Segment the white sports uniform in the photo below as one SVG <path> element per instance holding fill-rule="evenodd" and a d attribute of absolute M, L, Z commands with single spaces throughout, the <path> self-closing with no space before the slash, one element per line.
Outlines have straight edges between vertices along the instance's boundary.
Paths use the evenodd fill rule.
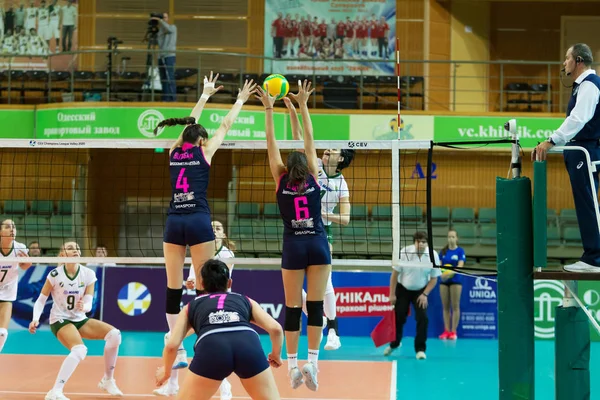
<path fill-rule="evenodd" d="M 28 35 L 30 33 L 30 29 L 35 29 L 36 27 L 36 21 L 37 13 L 38 11 L 36 7 L 29 7 L 25 9 L 25 13 L 24 30 L 25 28 Z"/>
<path fill-rule="evenodd" d="M 218 259 L 223 261 L 226 263 L 225 259 L 233 258 L 235 257 L 233 252 L 225 246 L 223 244 L 216 253 L 214 257 L 214 259 Z M 188 278 L 188 280 L 195 280 L 196 278 L 194 269 L 193 265 L 190 265 L 190 272 Z M 234 266 L 234 265 L 229 266 L 230 268 L 230 279 L 232 274 Z M 231 289 L 228 290 L 231 291 Z"/>
<path fill-rule="evenodd" d="M 13 247 L 9 253 L 5 255 L 0 252 L 0 301 L 15 301 L 17 297 L 19 267 L 19 263 L 6 263 L 2 262 L 2 258 L 13 257 L 18 257 L 17 253 L 21 251 L 28 253 L 26 245 L 16 241 L 13 241 Z"/>
<path fill-rule="evenodd" d="M 7 54 L 13 54 L 16 52 L 17 48 L 17 41 L 14 36 L 10 35 L 12 36 L 5 36 L 3 40 L 2 41 L 2 53 Z"/>
<path fill-rule="evenodd" d="M 66 267 L 62 265 L 56 268 L 49 273 L 47 279 L 53 287 L 51 293 L 53 300 L 53 304 L 51 310 L 49 323 L 64 322 L 64 320 L 75 322 L 79 322 L 87 318 L 86 313 L 76 309 L 76 303 L 83 299 L 87 287 L 97 281 L 95 272 L 88 268 L 78 264 L 78 269 L 74 277 L 69 277 L 66 271 Z"/>
<path fill-rule="evenodd" d="M 38 8 L 38 34 L 46 41 L 50 40 L 51 36 L 50 29 L 50 15 L 49 8 L 45 7 L 46 8 Z"/>
<path fill-rule="evenodd" d="M 321 188 L 321 205 L 327 213 L 332 213 L 342 198 L 349 197 L 350 194 L 347 183 L 343 175 L 339 173 L 332 176 L 327 175 L 323 167 L 323 163 L 321 159 L 318 159 L 318 164 L 319 168 L 318 175 L 318 182 Z M 328 280 L 325 294 L 334 293 L 334 290 L 330 273 Z M 327 231 L 332 222 L 330 221 L 323 221 Z M 328 239 L 331 239 L 331 234 L 328 230 Z"/>
<path fill-rule="evenodd" d="M 42 56 L 47 55 L 47 49 L 45 41 L 38 35 L 37 34 L 34 36 L 30 35 L 29 38 L 29 54 L 31 55 L 38 56 Z"/>
<path fill-rule="evenodd" d="M 60 6 L 56 5 L 55 4 L 50 12 L 50 17 L 49 32 L 50 36 L 48 40 L 52 38 L 59 39 L 60 39 L 60 31 L 59 27 L 60 23 Z"/>

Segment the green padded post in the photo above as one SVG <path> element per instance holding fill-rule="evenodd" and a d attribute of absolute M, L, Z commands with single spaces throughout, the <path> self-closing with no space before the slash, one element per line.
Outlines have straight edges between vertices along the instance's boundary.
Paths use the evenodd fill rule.
<path fill-rule="evenodd" d="M 532 212 L 531 183 L 528 178 L 507 179 L 497 178 L 496 185 L 498 282 L 498 327 L 499 349 L 499 400 L 534 400 L 534 317 L 532 229 Z"/>
<path fill-rule="evenodd" d="M 533 167 L 534 176 L 533 187 L 533 266 L 543 268 L 547 266 L 547 166 L 546 161 L 535 161 Z"/>
<path fill-rule="evenodd" d="M 590 372 L 589 368 L 590 354 L 590 335 L 589 320 L 584 311 L 578 307 L 557 307 L 555 321 L 555 378 L 556 400 L 590 400 Z"/>

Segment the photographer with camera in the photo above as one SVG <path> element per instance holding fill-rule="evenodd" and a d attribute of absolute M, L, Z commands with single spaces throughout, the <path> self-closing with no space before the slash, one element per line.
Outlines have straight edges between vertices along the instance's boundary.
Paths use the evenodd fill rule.
<path fill-rule="evenodd" d="M 161 14 L 151 13 L 151 24 L 153 24 L 158 28 L 157 35 L 157 41 L 159 49 L 159 54 L 158 63 L 163 92 L 162 100 L 166 102 L 172 102 L 176 101 L 175 65 L 176 57 L 177 27 L 168 23 L 169 19 L 168 13 Z"/>

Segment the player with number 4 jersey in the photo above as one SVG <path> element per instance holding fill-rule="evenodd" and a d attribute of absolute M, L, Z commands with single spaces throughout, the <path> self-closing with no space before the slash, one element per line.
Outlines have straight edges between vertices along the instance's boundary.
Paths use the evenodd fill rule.
<path fill-rule="evenodd" d="M 275 138 L 273 116 L 273 106 L 275 99 L 268 94 L 268 90 L 256 89 L 260 94 L 259 98 L 265 107 L 265 125 L 270 169 L 277 188 L 276 196 L 284 227 L 282 254 L 282 274 L 286 304 L 284 324 L 290 382 L 294 389 L 305 383 L 308 389 L 314 391 L 318 390 L 318 356 L 322 333 L 323 317 L 323 300 L 328 277 L 331 270 L 331 255 L 322 218 L 322 208 L 320 190 L 317 177 L 319 167 L 314 142 L 311 120 L 307 103 L 311 93 L 311 83 L 298 81 L 299 93 L 288 95 L 297 101 L 305 124 L 304 152 L 295 151 L 288 154 L 287 163 L 283 163 Z M 307 282 L 308 360 L 300 372 L 298 365 L 297 355 L 302 309 L 302 289 L 305 277 Z"/>
<path fill-rule="evenodd" d="M 95 340 L 104 339 L 105 343 L 104 352 L 105 369 L 103 377 L 97 386 L 112 396 L 123 396 L 114 379 L 114 372 L 121 342 L 121 334 L 119 330 L 104 322 L 89 318 L 85 315 L 92 310 L 95 283 L 97 279 L 94 271 L 77 263 L 65 263 L 50 272 L 33 309 L 33 317 L 29 327 L 30 333 L 35 334 L 39 325 L 39 321 L 48 298 L 52 294 L 53 304 L 50 314 L 50 327 L 52 332 L 57 338 L 70 352 L 64 361 L 60 369 L 53 388 L 47 394 L 44 400 L 68 400 L 63 391 L 65 385 L 79 364 L 87 356 L 87 347 L 83 344 L 83 339 Z M 61 248 L 59 257 L 81 257 L 81 251 L 76 242 L 67 242 Z"/>
<path fill-rule="evenodd" d="M 19 268 L 23 269 L 27 269 L 32 265 L 29 263 L 6 262 L 2 260 L 6 258 L 23 257 L 27 257 L 28 253 L 27 247 L 23 244 L 15 240 L 17 232 L 14 222 L 9 219 L 1 221 L 0 228 L 0 353 L 8 337 L 8 328 L 12 315 L 12 302 L 17 299 L 18 278 Z"/>
<path fill-rule="evenodd" d="M 167 277 L 166 316 L 170 332 L 178 317 L 183 291 L 183 270 L 188 245 L 196 275 L 200 275 L 201 266 L 214 256 L 215 238 L 211 224 L 211 217 L 207 199 L 207 190 L 209 182 L 210 168 L 212 159 L 256 85 L 251 81 L 246 81 L 239 93 L 235 103 L 211 138 L 205 128 L 197 122 L 208 99 L 223 87 L 215 87 L 219 74 L 214 77 L 211 71 L 210 77 L 204 79 L 204 92 L 188 118 L 171 118 L 160 122 L 155 129 L 155 134 L 164 127 L 180 125 L 186 126 L 169 151 L 169 166 L 172 194 L 163 239 L 163 249 L 165 260 Z M 188 365 L 186 352 L 182 345 L 175 361 L 174 369 L 184 368 Z M 202 291 L 200 279 L 196 283 L 196 290 Z M 165 396 L 174 394 L 165 392 Z"/>

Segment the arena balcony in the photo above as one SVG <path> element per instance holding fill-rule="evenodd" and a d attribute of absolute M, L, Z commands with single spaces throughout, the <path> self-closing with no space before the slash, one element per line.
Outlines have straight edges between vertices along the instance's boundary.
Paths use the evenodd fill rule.
<path fill-rule="evenodd" d="M 308 79 L 316 83 L 316 94 L 312 99 L 312 107 L 330 109 L 396 110 L 400 99 L 400 109 L 427 112 L 505 112 L 560 113 L 564 112 L 571 82 L 560 77 L 560 62 L 510 61 L 420 61 L 402 60 L 399 65 L 400 79 L 395 75 L 368 75 L 361 71 L 344 75 L 324 74 L 320 72 L 353 61 L 311 60 L 315 67 L 300 74 L 284 74 L 295 91 L 297 79 Z M 87 50 L 32 58 L 5 54 L 0 55 L 0 104 L 36 104 L 64 102 L 161 102 L 162 96 L 159 78 L 148 79 L 149 71 L 156 71 L 157 55 L 155 50 L 119 49 L 115 51 L 101 50 Z M 177 102 L 195 102 L 201 94 L 203 78 L 212 70 L 221 74 L 219 80 L 225 88 L 210 100 L 215 103 L 230 104 L 235 101 L 237 90 L 246 78 L 260 82 L 271 73 L 280 73 L 275 66 L 276 60 L 247 54 L 182 50 L 177 53 L 176 75 Z M 364 60 L 370 63 L 388 64 L 382 70 L 396 70 L 396 60 Z M 331 68 L 323 68 L 328 62 Z"/>

